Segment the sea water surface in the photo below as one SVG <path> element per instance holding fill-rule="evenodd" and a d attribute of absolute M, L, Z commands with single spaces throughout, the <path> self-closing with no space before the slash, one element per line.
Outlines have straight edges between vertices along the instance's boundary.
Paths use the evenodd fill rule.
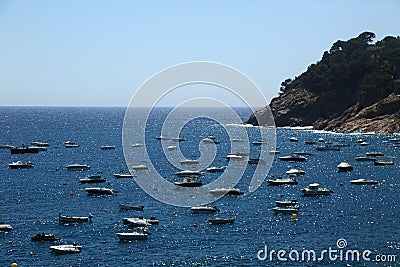
<path fill-rule="evenodd" d="M 253 194 L 248 192 L 249 180 L 256 167 L 249 165 L 237 186 L 246 194 L 240 197 L 225 196 L 214 203 L 220 210 L 219 217 L 236 217 L 235 224 L 211 225 L 206 220 L 215 215 L 193 215 L 188 207 L 176 207 L 157 201 L 143 191 L 133 179 L 114 179 L 113 174 L 122 170 L 127 171 L 121 141 L 124 108 L 0 107 L 0 143 L 18 146 L 39 140 L 50 143 L 48 150 L 37 154 L 11 155 L 9 149 L 0 149 L 0 220 L 12 225 L 13 231 L 8 233 L 0 232 L 0 266 L 10 266 L 14 261 L 20 266 L 328 266 L 400 266 L 400 163 L 399 159 L 400 147 L 394 147 L 390 140 L 394 135 L 347 135 L 305 130 L 277 129 L 277 148 L 280 152 L 275 158 L 266 180 L 285 176 L 285 171 L 299 165 L 307 173 L 297 178 L 299 184 L 295 186 L 271 187 L 264 182 Z M 227 165 L 224 158 L 231 150 L 229 138 L 224 130 L 211 120 L 201 118 L 186 125 L 181 133 L 188 141 L 178 143 L 186 158 L 199 158 L 199 142 L 210 134 L 220 141 L 213 165 Z M 152 113 L 151 126 L 146 132 L 146 149 L 155 168 L 170 182 L 178 180 L 174 173 L 177 169 L 166 161 L 159 141 L 154 138 L 161 133 L 161 126 L 170 109 L 158 108 Z M 330 259 L 326 254 L 321 261 L 284 261 L 271 251 L 285 250 L 287 259 L 290 251 L 314 250 L 319 258 L 321 252 L 330 248 L 344 252 L 348 250 L 371 251 L 370 261 L 347 261 L 343 258 Z M 115 233 L 130 231 L 122 222 L 122 217 L 149 217 L 153 216 L 161 222 L 149 228 L 151 234 L 146 241 L 120 242 Z M 114 189 L 118 192 L 112 196 L 93 197 L 87 195 L 78 178 L 101 171 L 107 179 L 106 186 Z M 61 244 L 77 243 L 84 246 L 80 254 L 56 255 L 49 248 L 52 242 L 31 242 L 30 237 L 38 232 L 53 233 L 62 238 Z M 276 215 L 272 210 L 277 199 L 297 199 L 301 205 L 296 222 L 288 215 Z M 396 163 L 392 166 L 374 166 L 372 162 L 355 162 L 355 157 L 371 151 L 378 151 Z M 314 182 L 335 191 L 330 197 L 302 197 L 300 189 Z M 307 139 L 317 141 L 323 137 L 324 143 L 349 144 L 338 151 L 316 151 L 314 145 L 303 144 Z M 58 212 L 68 215 L 93 215 L 92 222 L 76 224 L 59 224 Z M 277 158 L 295 151 L 313 152 L 306 162 L 298 163 L 282 162 Z M 348 181 L 360 178 L 370 178 L 380 181 L 378 186 L 353 186 Z M 8 164 L 17 160 L 34 162 L 35 168 L 16 170 L 8 168 Z M 65 165 L 84 162 L 92 167 L 89 171 L 67 171 Z M 118 202 L 145 206 L 143 211 L 119 211 Z M 336 165 L 347 160 L 354 168 L 351 172 L 338 172 Z M 376 255 L 396 255 L 395 261 L 383 263 L 376 261 Z M 254 127 L 247 127 L 250 142 L 261 139 Z M 235 110 L 244 120 L 251 114 L 245 108 Z M 80 148 L 64 148 L 63 141 L 75 141 Z M 206 173 L 203 182 L 209 183 L 220 175 Z M 116 150 L 101 150 L 101 145 L 116 145 Z M 355 141 L 361 137 L 370 144 L 362 147 Z M 338 248 L 338 239 L 345 239 L 347 246 Z M 253 156 L 257 154 L 257 147 L 249 143 Z M 289 142 L 290 137 L 296 137 L 299 142 Z M 266 249 L 269 256 L 262 261 L 264 254 Z"/>

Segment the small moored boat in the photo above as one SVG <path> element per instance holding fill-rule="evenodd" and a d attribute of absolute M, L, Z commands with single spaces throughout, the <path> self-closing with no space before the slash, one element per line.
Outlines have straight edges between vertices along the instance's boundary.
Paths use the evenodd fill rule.
<path fill-rule="evenodd" d="M 347 162 L 342 162 L 336 167 L 338 167 L 338 171 L 342 172 L 349 171 L 353 170 L 353 167 Z"/>
<path fill-rule="evenodd" d="M 202 181 L 200 180 L 193 180 L 190 178 L 184 178 L 184 180 L 179 182 L 175 182 L 173 183 L 177 186 L 186 187 L 198 187 L 202 186 Z"/>
<path fill-rule="evenodd" d="M 372 151 L 374 152 L 367 152 L 364 154 L 368 157 L 385 156 L 384 155 L 384 153 L 380 152 Z"/>
<path fill-rule="evenodd" d="M 206 214 L 215 213 L 220 211 L 216 206 L 212 207 L 208 206 L 196 206 L 191 208 L 191 212 L 194 214 Z"/>
<path fill-rule="evenodd" d="M 193 164 L 199 164 L 199 161 L 198 160 L 194 160 L 186 159 L 187 160 L 182 160 L 178 162 L 181 164 L 190 164 L 188 165 Z"/>
<path fill-rule="evenodd" d="M 215 188 L 217 189 L 213 189 L 209 190 L 209 194 L 210 193 L 216 197 L 225 195 L 234 196 L 239 196 L 245 194 L 238 188 Z"/>
<path fill-rule="evenodd" d="M 290 200 L 287 199 L 283 200 L 279 200 L 275 201 L 277 207 L 286 207 L 290 206 L 288 207 L 298 206 L 298 204 L 299 204 L 297 200 Z"/>
<path fill-rule="evenodd" d="M 89 166 L 85 164 L 69 164 L 71 165 L 67 165 L 64 167 L 68 170 L 86 170 L 90 169 L 90 166 Z"/>
<path fill-rule="evenodd" d="M 374 165 L 377 166 L 381 166 L 394 165 L 394 161 L 384 161 L 374 160 Z"/>
<path fill-rule="evenodd" d="M 116 234 L 120 240 L 121 241 L 130 241 L 139 240 L 143 240 L 147 239 L 147 238 L 149 234 L 147 231 L 142 231 L 140 232 L 136 230 L 132 232 L 130 232 L 116 233 Z"/>
<path fill-rule="evenodd" d="M 26 162 L 19 161 L 15 162 L 8 164 L 8 167 L 12 169 L 22 169 L 33 168 L 34 166 L 34 164 L 32 162 L 28 161 Z"/>
<path fill-rule="evenodd" d="M 327 188 L 319 188 L 319 184 L 317 183 L 312 183 L 306 188 L 301 189 L 301 191 L 303 194 L 303 196 L 318 196 L 329 195 L 334 192 Z"/>
<path fill-rule="evenodd" d="M 141 164 L 142 165 L 137 165 L 132 167 L 131 169 L 134 170 L 146 170 L 149 168 L 145 165 Z"/>
<path fill-rule="evenodd" d="M 93 187 L 95 188 L 85 188 L 85 191 L 90 195 L 112 195 L 114 194 L 114 190 L 109 188 L 103 187 L 102 188 L 98 187 Z"/>
<path fill-rule="evenodd" d="M 38 233 L 31 237 L 31 241 L 35 242 L 40 241 L 61 241 L 59 240 L 61 239 L 54 234 L 52 234 Z"/>
<path fill-rule="evenodd" d="M 299 212 L 299 208 L 297 207 L 275 207 L 271 209 L 276 213 L 285 214 L 290 214 L 297 213 Z"/>
<path fill-rule="evenodd" d="M 71 223 L 86 222 L 90 222 L 93 216 L 90 213 L 89 216 L 71 216 L 61 215 L 61 213 L 59 213 L 59 222 L 62 223 Z"/>
<path fill-rule="evenodd" d="M 50 246 L 50 249 L 55 253 L 61 254 L 65 254 L 80 253 L 83 247 L 78 245 L 74 243 L 70 245 L 62 245 L 54 246 Z"/>
<path fill-rule="evenodd" d="M 67 148 L 76 148 L 81 146 L 71 141 L 67 141 L 65 142 L 64 143 L 64 147 Z"/>
<path fill-rule="evenodd" d="M 267 180 L 268 185 L 271 186 L 289 185 L 297 185 L 298 183 L 296 179 L 295 180 L 295 175 L 288 175 L 288 177 L 286 178 L 278 178 L 274 180 Z"/>
<path fill-rule="evenodd" d="M 99 183 L 106 182 L 106 178 L 103 178 L 101 174 L 103 173 L 99 172 L 96 174 L 87 176 L 78 180 L 82 183 Z"/>
<path fill-rule="evenodd" d="M 220 172 L 224 172 L 224 171 L 226 167 L 224 166 L 220 167 L 210 167 L 206 169 L 208 173 L 209 172 L 213 173 Z"/>
<path fill-rule="evenodd" d="M 182 137 L 176 137 L 178 138 L 173 138 L 170 140 L 177 142 L 187 141 L 187 139 Z"/>
<path fill-rule="evenodd" d="M 101 150 L 113 150 L 117 147 L 110 145 L 103 145 L 105 146 L 101 146 Z"/>
<path fill-rule="evenodd" d="M 286 172 L 287 175 L 304 175 L 305 173 L 305 171 L 301 169 L 295 168 L 293 168 Z"/>
<path fill-rule="evenodd" d="M 371 184 L 373 185 L 378 184 L 378 181 L 369 179 L 364 179 L 360 178 L 362 179 L 351 180 L 350 183 L 356 185 L 371 185 Z"/>
<path fill-rule="evenodd" d="M 268 143 L 264 140 L 260 140 L 252 142 L 253 145 L 263 145 Z"/>
<path fill-rule="evenodd" d="M 121 173 L 117 173 L 113 174 L 114 177 L 118 179 L 123 178 L 133 178 L 133 175 L 129 173 L 119 172 Z"/>
<path fill-rule="evenodd" d="M 140 218 L 123 218 L 123 224 L 128 225 L 130 227 L 145 227 L 153 225 L 148 221 L 149 220 L 142 217 L 138 217 Z"/>
<path fill-rule="evenodd" d="M 288 155 L 290 156 L 282 156 L 278 158 L 282 161 L 284 161 L 299 162 L 303 162 L 307 160 L 307 158 L 302 156 L 298 156 L 294 155 L 292 156 Z"/>
<path fill-rule="evenodd" d="M 0 222 L 0 231 L 4 232 L 8 232 L 13 230 L 13 227 L 9 224 L 3 223 L 5 222 Z"/>

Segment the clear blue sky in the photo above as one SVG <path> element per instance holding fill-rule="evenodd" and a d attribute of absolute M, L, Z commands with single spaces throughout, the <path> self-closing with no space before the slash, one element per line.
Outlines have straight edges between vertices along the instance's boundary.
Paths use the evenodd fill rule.
<path fill-rule="evenodd" d="M 301 74 L 311 64 L 320 59 L 323 53 L 338 39 L 345 40 L 355 37 L 365 30 L 375 32 L 378 41 L 388 35 L 400 36 L 400 0 L 322 1 L 153 1 L 55 1 L 51 0 L 21 1 L 10 1 L 0 0 L 0 105 L 126 106 L 137 88 L 152 75 L 169 66 L 190 61 L 213 61 L 229 65 L 241 71 L 249 77 L 260 87 L 268 101 L 278 94 L 280 83 L 286 78 Z M 171 101 L 165 100 L 163 105 L 174 105 L 175 96 Z M 197 94 L 188 91 L 184 96 L 189 98 Z"/>

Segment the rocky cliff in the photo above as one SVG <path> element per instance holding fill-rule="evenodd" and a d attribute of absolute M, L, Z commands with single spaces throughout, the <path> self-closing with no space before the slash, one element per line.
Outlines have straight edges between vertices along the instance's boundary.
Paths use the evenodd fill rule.
<path fill-rule="evenodd" d="M 271 100 L 270 107 L 275 120 L 276 126 L 312 126 L 316 129 L 348 133 L 357 132 L 400 133 L 400 37 L 387 37 L 373 45 L 372 40 L 376 34 L 365 32 L 347 41 L 336 41 L 330 50 L 325 52 L 321 60 L 315 64 L 310 65 L 307 71 L 294 79 L 286 79 L 281 85 L 280 96 Z M 256 112 L 246 122 L 255 125 L 263 124 L 263 117 L 268 116 L 267 107 Z"/>

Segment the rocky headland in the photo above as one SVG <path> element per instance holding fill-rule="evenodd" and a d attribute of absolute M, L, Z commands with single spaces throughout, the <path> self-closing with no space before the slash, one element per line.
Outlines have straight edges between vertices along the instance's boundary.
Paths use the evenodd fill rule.
<path fill-rule="evenodd" d="M 273 99 L 269 105 L 277 127 L 288 126 L 312 126 L 316 129 L 347 133 L 362 132 L 391 133 L 400 133 L 400 38 L 389 36 L 380 41 L 373 43 L 376 34 L 369 32 L 365 32 L 347 41 L 338 41 L 334 43 L 329 51 L 325 51 L 320 61 L 308 67 L 307 71 L 293 79 L 289 78 L 281 83 L 279 96 Z M 268 106 L 255 112 L 246 122 L 255 125 L 264 125 L 270 114 Z"/>

